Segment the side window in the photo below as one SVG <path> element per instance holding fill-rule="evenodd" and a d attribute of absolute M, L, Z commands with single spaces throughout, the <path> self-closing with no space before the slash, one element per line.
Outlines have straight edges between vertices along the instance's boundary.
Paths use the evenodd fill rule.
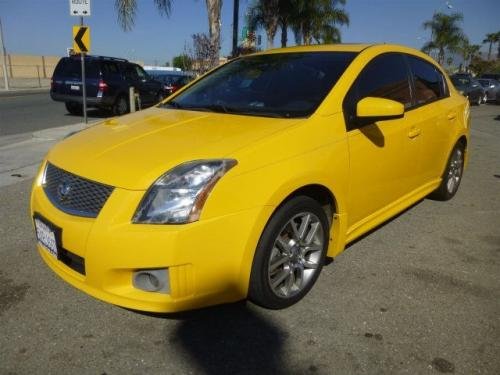
<path fill-rule="evenodd" d="M 136 81 L 139 79 L 139 78 L 136 71 L 135 66 L 131 65 L 127 65 L 125 69 L 125 76 L 127 80 Z"/>
<path fill-rule="evenodd" d="M 414 80 L 416 105 L 420 105 L 425 104 L 446 96 L 447 87 L 443 87 L 444 79 L 439 71 L 432 64 L 413 56 L 407 56 Z"/>
<path fill-rule="evenodd" d="M 147 80 L 148 78 L 148 76 L 146 72 L 140 67 L 136 65 L 135 68 L 135 69 L 140 80 Z"/>
<path fill-rule="evenodd" d="M 119 71 L 118 67 L 116 63 L 108 62 L 104 62 L 102 66 L 102 72 L 105 79 L 115 80 L 119 79 Z"/>
<path fill-rule="evenodd" d="M 356 106 L 358 101 L 366 97 L 376 97 L 394 100 L 403 104 L 407 109 L 412 105 L 409 78 L 409 74 L 407 66 L 403 56 L 395 53 L 390 53 L 379 56 L 370 61 L 360 74 L 351 88 L 344 101 L 344 114 L 346 118 L 346 122 L 349 130 L 369 124 L 356 118 Z"/>

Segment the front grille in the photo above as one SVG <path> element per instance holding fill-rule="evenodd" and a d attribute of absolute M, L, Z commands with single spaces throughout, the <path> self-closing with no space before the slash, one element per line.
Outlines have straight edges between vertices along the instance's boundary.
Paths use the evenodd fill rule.
<path fill-rule="evenodd" d="M 87 217 L 96 217 L 108 199 L 114 188 L 110 186 L 95 182 L 75 175 L 59 168 L 47 162 L 44 176 L 43 187 L 47 196 L 52 203 L 61 210 L 72 215 Z"/>

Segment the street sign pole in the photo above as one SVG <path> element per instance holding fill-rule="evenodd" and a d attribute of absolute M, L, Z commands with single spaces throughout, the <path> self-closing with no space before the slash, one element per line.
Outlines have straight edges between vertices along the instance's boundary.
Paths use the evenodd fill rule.
<path fill-rule="evenodd" d="M 7 63 L 6 50 L 5 45 L 3 39 L 3 35 L 1 19 L 0 20 L 0 45 L 2 56 L 3 75 L 4 81 L 4 89 L 8 91 L 9 89 L 9 82 L 7 70 Z"/>
<path fill-rule="evenodd" d="M 87 124 L 87 107 L 86 90 L 85 69 L 85 52 L 82 51 L 80 54 L 81 58 L 81 62 L 82 80 L 82 87 L 83 105 L 83 109 L 84 123 Z M 82 27 L 83 25 L 83 16 L 80 17 L 80 23 Z"/>

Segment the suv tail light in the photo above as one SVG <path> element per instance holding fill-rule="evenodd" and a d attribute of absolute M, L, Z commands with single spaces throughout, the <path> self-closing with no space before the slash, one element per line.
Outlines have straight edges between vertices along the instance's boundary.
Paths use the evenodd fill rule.
<path fill-rule="evenodd" d="M 107 82 L 106 84 L 101 78 L 98 83 L 98 87 L 99 91 L 106 91 L 108 88 Z"/>

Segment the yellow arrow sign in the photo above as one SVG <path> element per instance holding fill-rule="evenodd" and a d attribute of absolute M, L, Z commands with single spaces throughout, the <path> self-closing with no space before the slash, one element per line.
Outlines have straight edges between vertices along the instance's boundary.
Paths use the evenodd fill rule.
<path fill-rule="evenodd" d="M 78 53 L 90 53 L 90 47 L 91 43 L 90 36 L 90 28 L 86 26 L 73 26 L 73 50 Z"/>

